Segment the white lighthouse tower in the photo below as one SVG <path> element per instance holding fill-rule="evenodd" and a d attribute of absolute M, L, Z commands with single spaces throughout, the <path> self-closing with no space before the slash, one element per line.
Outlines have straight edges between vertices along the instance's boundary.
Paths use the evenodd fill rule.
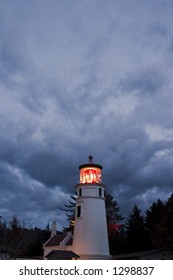
<path fill-rule="evenodd" d="M 102 166 L 93 162 L 93 158 L 90 154 L 89 158 L 89 162 L 79 166 L 80 174 L 80 183 L 75 186 L 77 192 L 76 209 L 75 224 L 74 228 L 73 245 L 73 249 L 76 254 L 80 255 L 80 259 L 110 259 L 109 249 L 107 228 L 106 215 L 104 194 L 106 186 L 102 182 Z"/>

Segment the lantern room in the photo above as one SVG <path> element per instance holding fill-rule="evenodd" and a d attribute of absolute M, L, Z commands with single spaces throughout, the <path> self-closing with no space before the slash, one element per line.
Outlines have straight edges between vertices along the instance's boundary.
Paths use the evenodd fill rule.
<path fill-rule="evenodd" d="M 102 166 L 93 162 L 93 157 L 91 154 L 89 157 L 89 162 L 81 165 L 80 167 L 79 165 L 80 175 L 80 184 L 101 184 L 102 182 L 101 174 Z"/>

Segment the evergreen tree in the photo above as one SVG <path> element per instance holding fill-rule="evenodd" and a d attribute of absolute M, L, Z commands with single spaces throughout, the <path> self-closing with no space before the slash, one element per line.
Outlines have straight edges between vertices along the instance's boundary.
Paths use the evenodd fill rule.
<path fill-rule="evenodd" d="M 119 213 L 119 207 L 118 203 L 114 198 L 112 195 L 108 194 L 106 194 L 105 197 L 105 203 L 106 211 L 107 223 L 110 224 L 108 223 L 112 224 L 116 224 L 122 221 L 123 220 L 123 216 Z"/>
<path fill-rule="evenodd" d="M 146 250 L 150 248 L 150 245 L 146 229 L 143 215 L 141 215 L 141 211 L 136 204 L 133 208 L 131 213 L 130 213 L 126 223 L 126 247 L 128 252 L 133 252 L 142 251 Z"/>
<path fill-rule="evenodd" d="M 112 195 L 107 193 L 105 196 L 106 218 L 107 216 L 108 232 L 109 244 L 110 254 L 112 254 L 113 255 L 122 253 L 124 251 L 123 246 L 124 248 L 124 229 L 122 223 L 122 222 L 124 218 L 123 217 L 120 213 L 120 211 L 118 203 Z"/>
<path fill-rule="evenodd" d="M 6 259 L 10 258 L 14 259 L 23 256 L 21 257 L 36 256 L 40 256 L 40 258 L 43 254 L 43 244 L 47 241 L 50 236 L 50 232 L 49 231 L 37 228 L 29 228 L 29 229 L 24 227 L 15 215 L 10 219 L 8 225 L 1 217 L 0 222 L 0 246 L 7 249 L 9 254 L 5 254 L 4 257 Z"/>
<path fill-rule="evenodd" d="M 165 206 L 164 213 L 160 222 L 158 225 L 158 227 L 159 243 L 160 247 L 166 248 L 170 250 L 173 250 L 173 192 L 165 203 Z"/>
<path fill-rule="evenodd" d="M 73 233 L 74 224 L 75 216 L 76 200 L 76 191 L 75 194 L 72 196 L 69 197 L 71 198 L 68 203 L 70 204 L 64 204 L 64 208 L 60 208 L 60 210 L 64 211 L 66 214 L 69 225 L 68 227 L 64 227 L 63 231 L 72 231 Z"/>
<path fill-rule="evenodd" d="M 16 216 L 14 214 L 13 216 L 9 222 L 10 229 L 14 231 L 20 229 L 21 227 L 20 223 Z"/>
<path fill-rule="evenodd" d="M 151 243 L 154 248 L 159 248 L 161 245 L 159 233 L 159 228 L 161 225 L 164 217 L 165 211 L 165 204 L 161 201 L 163 200 L 158 199 L 157 201 L 152 203 L 152 204 L 146 211 L 146 215 L 145 220 L 146 224 L 146 228 L 148 232 Z"/>
<path fill-rule="evenodd" d="M 2 216 L 0 216 L 0 246 L 4 245 L 4 241 L 6 232 L 6 225 L 5 220 L 4 222 Z"/>

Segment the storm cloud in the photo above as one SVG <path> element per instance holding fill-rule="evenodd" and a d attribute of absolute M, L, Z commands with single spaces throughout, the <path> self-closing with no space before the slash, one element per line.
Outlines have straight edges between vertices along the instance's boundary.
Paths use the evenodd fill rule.
<path fill-rule="evenodd" d="M 79 180 L 78 166 L 86 161 L 89 154 L 93 155 L 96 162 L 103 165 L 103 180 L 107 185 L 107 191 L 115 196 L 122 212 L 125 216 L 136 202 L 144 210 L 157 198 L 166 199 L 172 191 L 173 173 L 173 71 L 173 27 L 172 22 L 173 2 L 168 0 L 126 1 L 101 0 L 87 1 L 72 0 L 56 1 L 52 0 L 20 1 L 2 0 L 0 4 L 0 142 L 0 214 L 5 220 L 14 215 L 30 224 L 43 226 L 55 219 L 60 229 L 66 222 L 66 217 L 58 208 L 67 203 L 74 190 L 74 186 Z"/>

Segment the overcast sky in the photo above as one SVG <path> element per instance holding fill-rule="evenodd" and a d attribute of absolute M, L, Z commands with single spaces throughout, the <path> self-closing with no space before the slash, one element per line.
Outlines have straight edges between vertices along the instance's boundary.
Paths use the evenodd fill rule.
<path fill-rule="evenodd" d="M 79 180 L 79 165 L 88 161 L 88 154 L 92 154 L 95 162 L 103 165 L 103 182 L 107 184 L 107 192 L 114 195 L 119 204 L 121 213 L 127 214 L 135 203 L 144 210 L 154 201 L 159 198 L 166 200 L 173 190 L 173 17 L 173 0 L 30 0 L 0 0 L 0 215 L 7 219 L 14 215 L 31 225 L 44 226 L 56 219 L 59 230 L 65 223 L 66 217 L 58 208 L 68 201 L 74 190 L 74 186 Z"/>

